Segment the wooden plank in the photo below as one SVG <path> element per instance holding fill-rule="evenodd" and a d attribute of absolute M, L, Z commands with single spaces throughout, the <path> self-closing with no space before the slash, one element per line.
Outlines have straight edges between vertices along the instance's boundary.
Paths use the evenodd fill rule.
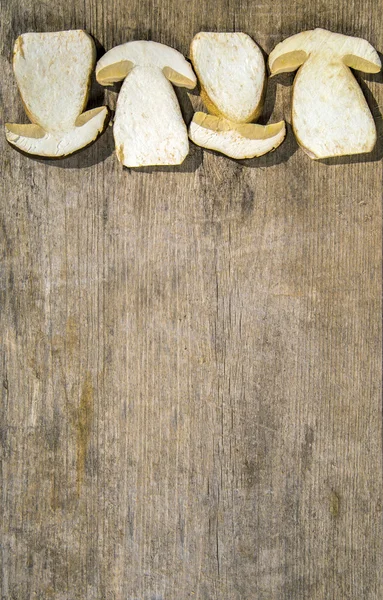
<path fill-rule="evenodd" d="M 11 150 L 1 136 L 2 218 L 1 333 L 2 340 L 1 467 L 1 593 L 3 599 L 228 600 L 377 600 L 382 598 L 381 259 L 382 120 L 382 77 L 362 77 L 381 133 L 379 147 L 370 157 L 314 163 L 297 148 L 292 133 L 273 155 L 241 163 L 193 147 L 182 169 L 122 170 L 114 157 L 111 129 L 87 151 L 57 163 L 31 160 Z M 14 38 L 22 32 L 86 27 L 107 49 L 128 39 L 151 39 L 173 45 L 186 54 L 193 35 L 200 30 L 241 30 L 251 34 L 267 53 L 285 36 L 317 25 L 366 38 L 382 51 L 382 12 L 374 0 L 225 2 L 123 0 L 47 2 L 9 0 L 2 4 L 1 32 L 3 83 L 2 121 L 23 122 L 25 118 L 9 63 Z M 274 122 L 290 113 L 291 76 L 272 80 L 266 107 Z M 197 97 L 179 92 L 184 113 L 189 119 Z M 92 103 L 102 104 L 104 91 L 94 85 Z M 113 104 L 116 95 L 109 91 L 105 98 Z"/>

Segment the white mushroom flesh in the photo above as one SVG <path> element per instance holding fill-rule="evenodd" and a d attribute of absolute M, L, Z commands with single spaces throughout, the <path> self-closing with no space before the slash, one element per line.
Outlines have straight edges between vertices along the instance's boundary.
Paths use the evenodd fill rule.
<path fill-rule="evenodd" d="M 284 121 L 275 124 L 264 126 L 256 124 L 235 125 L 235 124 L 218 117 L 205 115 L 204 113 L 196 113 L 189 127 L 189 137 L 196 144 L 208 149 L 217 151 L 235 159 L 244 159 L 258 157 L 263 155 L 278 147 L 284 140 L 286 133 L 285 125 Z"/>
<path fill-rule="evenodd" d="M 136 167 L 154 165 L 176 165 L 182 163 L 189 151 L 187 131 L 173 87 L 157 67 L 147 66 L 138 66 L 133 69 L 125 80 L 119 93 L 116 110 L 114 128 L 114 134 L 117 156 L 121 163 L 128 167 Z"/>
<path fill-rule="evenodd" d="M 321 28 L 296 34 L 277 45 L 270 55 L 269 60 L 270 69 L 272 74 L 295 70 L 300 67 L 294 82 L 292 105 L 292 124 L 298 142 L 310 157 L 317 159 L 371 152 L 376 142 L 376 127 L 364 95 L 349 67 L 371 73 L 377 73 L 381 68 L 381 62 L 375 49 L 365 40 L 327 31 Z"/>
<path fill-rule="evenodd" d="M 234 122 L 248 122 L 254 120 L 262 110 L 262 105 L 265 77 L 265 64 L 261 50 L 246 33 L 219 33 L 201 32 L 193 39 L 190 52 L 193 65 L 200 80 L 202 88 L 216 109 L 216 114 L 221 115 Z"/>
<path fill-rule="evenodd" d="M 6 139 L 17 148 L 30 154 L 53 158 L 65 156 L 86 146 L 96 139 L 104 128 L 109 110 L 105 106 L 81 114 L 87 103 L 91 75 L 95 62 L 96 51 L 92 38 L 82 30 L 48 33 L 27 33 L 20 36 L 15 42 L 13 65 L 15 76 L 26 112 L 32 123 L 28 125 L 5 124 Z"/>

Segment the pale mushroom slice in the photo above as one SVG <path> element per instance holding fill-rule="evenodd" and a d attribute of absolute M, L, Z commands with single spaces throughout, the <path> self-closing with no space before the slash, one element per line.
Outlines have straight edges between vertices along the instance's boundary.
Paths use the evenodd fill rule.
<path fill-rule="evenodd" d="M 306 153 L 312 158 L 320 159 L 371 152 L 375 145 L 377 137 L 375 123 L 362 91 L 349 68 L 377 74 L 381 68 L 381 62 L 375 49 L 364 39 L 351 37 L 321 29 L 316 29 L 297 34 L 279 43 L 270 54 L 269 63 L 271 75 L 300 69 L 294 81 L 292 104 L 292 126 L 298 142 Z"/>
<path fill-rule="evenodd" d="M 217 151 L 235 159 L 242 159 L 258 157 L 263 155 L 278 147 L 284 140 L 286 134 L 285 121 L 264 126 L 257 124 L 248 123 L 242 124 L 235 124 L 223 118 L 205 114 L 201 112 L 196 112 L 189 127 L 189 137 L 196 144 L 208 149 Z"/>
<path fill-rule="evenodd" d="M 286 136 L 285 122 L 264 126 L 249 123 L 259 116 L 262 110 L 266 84 L 265 63 L 261 50 L 246 33 L 221 33 L 201 32 L 195 36 L 191 44 L 190 53 L 192 62 L 200 81 L 202 99 L 211 115 L 200 112 L 195 114 L 189 128 L 189 137 L 197 145 L 220 152 L 236 159 L 244 159 L 262 155 L 278 147 Z"/>
<path fill-rule="evenodd" d="M 251 38 L 245 33 L 224 33 L 200 32 L 193 38 L 190 49 L 190 57 L 201 86 L 201 97 L 209 112 L 215 115 L 224 117 L 235 123 L 244 123 L 253 121 L 261 114 L 265 87 L 265 63 L 261 50 Z"/>
<path fill-rule="evenodd" d="M 61 158 L 81 149 L 93 142 L 103 131 L 107 123 L 108 111 L 107 107 L 99 107 L 83 113 L 87 103 L 90 85 L 90 77 L 95 64 L 96 53 L 94 41 L 85 31 L 76 30 L 48 33 L 24 33 L 16 40 L 14 48 L 13 69 L 25 110 L 32 124 L 5 124 L 6 140 L 18 149 L 29 154 L 49 158 Z"/>
<path fill-rule="evenodd" d="M 126 43 L 110 50 L 99 61 L 96 68 L 96 80 L 103 85 L 109 85 L 125 79 L 118 96 L 113 130 L 118 160 L 127 167 L 136 167 L 160 165 L 177 165 L 182 163 L 189 151 L 189 145 L 187 131 L 175 93 L 171 84 L 192 89 L 196 86 L 196 78 L 191 66 L 180 52 L 165 45 L 150 41 L 135 41 Z"/>

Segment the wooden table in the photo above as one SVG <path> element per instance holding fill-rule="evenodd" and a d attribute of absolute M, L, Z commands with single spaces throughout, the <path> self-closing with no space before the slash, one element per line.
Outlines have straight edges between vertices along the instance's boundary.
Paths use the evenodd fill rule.
<path fill-rule="evenodd" d="M 379 108 L 383 102 L 382 76 L 357 75 L 377 120 L 380 142 L 371 156 L 313 162 L 297 146 L 290 127 L 285 143 L 275 152 L 259 159 L 237 162 L 194 146 L 181 168 L 122 169 L 113 153 L 112 128 L 90 149 L 60 162 L 33 160 L 18 154 L 1 139 L 2 206 L 1 340 L 2 394 L 0 423 L 1 475 L 1 598 L 5 600 L 47 599 L 68 600 L 379 600 L 383 599 L 382 557 L 381 292 L 383 122 Z M 22 32 L 86 28 L 107 49 L 131 39 L 152 39 L 175 47 L 186 54 L 193 35 L 202 30 L 248 32 L 268 54 L 278 41 L 296 32 L 318 26 L 366 38 L 379 50 L 383 49 L 383 13 L 377 0 L 266 0 L 262 1 L 130 0 L 4 0 L 1 20 L 3 121 L 27 122 L 10 66 L 13 41 Z M 271 79 L 264 112 L 274 122 L 290 115 L 292 75 Z M 116 94 L 94 85 L 90 105 L 115 104 Z M 177 90 L 187 122 L 199 97 Z"/>

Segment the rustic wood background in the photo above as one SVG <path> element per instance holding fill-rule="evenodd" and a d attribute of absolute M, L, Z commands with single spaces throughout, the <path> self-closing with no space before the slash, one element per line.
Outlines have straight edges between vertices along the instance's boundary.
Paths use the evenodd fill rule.
<path fill-rule="evenodd" d="M 1 479 L 1 600 L 49 599 L 66 600 L 379 600 L 383 599 L 381 366 L 382 134 L 383 76 L 358 76 L 377 121 L 380 139 L 375 153 L 361 158 L 314 162 L 298 149 L 290 128 L 286 141 L 276 152 L 257 160 L 237 162 L 193 146 L 182 168 L 122 169 L 114 156 L 111 127 L 93 147 L 60 162 L 27 159 L 10 148 L 1 135 L 1 287 L 2 395 L 0 419 Z M 269 53 L 278 41 L 296 32 L 317 26 L 367 38 L 378 50 L 383 51 L 383 12 L 377 0 L 210 0 L 130 0 L 1 0 L 2 121 L 27 122 L 10 66 L 14 39 L 22 32 L 85 28 L 107 49 L 131 39 L 150 39 L 172 45 L 186 54 L 193 35 L 201 30 L 246 31 Z M 289 119 L 292 75 L 271 79 L 265 111 L 270 120 Z M 114 103 L 117 94 L 93 85 L 91 104 Z M 186 120 L 190 120 L 198 95 L 178 92 Z"/>

